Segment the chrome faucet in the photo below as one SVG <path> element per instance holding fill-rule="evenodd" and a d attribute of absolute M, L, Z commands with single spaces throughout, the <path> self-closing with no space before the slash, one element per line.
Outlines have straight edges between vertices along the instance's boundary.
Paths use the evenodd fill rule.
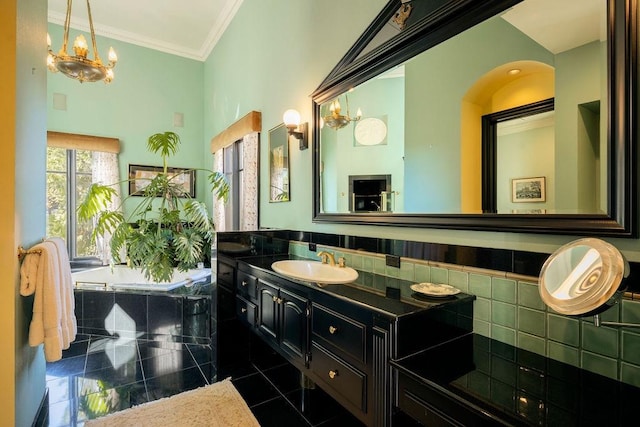
<path fill-rule="evenodd" d="M 329 265 L 334 266 L 336 265 L 334 254 L 325 251 L 321 251 L 316 255 L 322 258 L 322 263 L 325 264 L 329 263 Z"/>

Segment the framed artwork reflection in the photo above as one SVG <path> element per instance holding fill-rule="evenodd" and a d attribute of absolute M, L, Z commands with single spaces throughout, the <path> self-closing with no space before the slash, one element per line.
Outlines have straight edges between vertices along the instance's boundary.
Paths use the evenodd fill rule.
<path fill-rule="evenodd" d="M 280 124 L 269 131 L 269 180 L 270 184 L 269 195 L 269 202 L 283 202 L 290 201 L 289 151 L 289 137 L 287 129 L 284 124 Z"/>
<path fill-rule="evenodd" d="M 546 183 L 545 177 L 533 177 L 531 178 L 526 178 L 512 179 L 512 202 L 546 202 Z"/>

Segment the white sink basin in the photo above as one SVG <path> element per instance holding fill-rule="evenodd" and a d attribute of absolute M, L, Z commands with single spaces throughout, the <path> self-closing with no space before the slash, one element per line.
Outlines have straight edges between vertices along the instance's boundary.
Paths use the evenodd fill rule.
<path fill-rule="evenodd" d="M 322 284 L 343 284 L 352 282 L 358 278 L 357 271 L 349 267 L 343 267 L 333 266 L 316 261 L 294 260 L 275 261 L 271 266 L 274 271 L 283 275 L 302 280 Z"/>

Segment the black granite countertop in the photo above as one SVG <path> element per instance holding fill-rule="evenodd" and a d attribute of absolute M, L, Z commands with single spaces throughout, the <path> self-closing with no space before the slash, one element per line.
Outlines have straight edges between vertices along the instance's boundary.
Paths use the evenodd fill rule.
<path fill-rule="evenodd" d="M 398 371 L 423 385 L 465 406 L 494 417 L 508 425 L 564 426 L 640 426 L 640 415 L 635 408 L 640 400 L 640 388 L 635 387 L 486 337 L 474 334 L 468 335 L 391 362 Z M 446 412 L 448 408 L 440 408 Z"/>
<path fill-rule="evenodd" d="M 351 302 L 359 304 L 375 310 L 386 316 L 397 317 L 408 316 L 429 309 L 462 302 L 471 302 L 475 297 L 469 294 L 461 293 L 448 298 L 430 298 L 414 293 L 410 295 L 401 295 L 400 287 L 407 287 L 415 282 L 378 275 L 368 272 L 358 271 L 358 279 L 352 283 L 348 284 L 318 286 L 317 284 L 295 279 L 275 272 L 271 267 L 272 262 L 283 260 L 307 259 L 286 253 L 277 255 L 263 255 L 237 258 L 237 262 L 242 262 L 267 271 L 283 278 Z"/>

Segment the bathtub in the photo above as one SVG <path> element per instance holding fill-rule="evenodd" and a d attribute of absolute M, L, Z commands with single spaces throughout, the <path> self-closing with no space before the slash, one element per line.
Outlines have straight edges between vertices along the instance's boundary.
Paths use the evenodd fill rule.
<path fill-rule="evenodd" d="M 207 268 L 189 270 L 184 272 L 176 270 L 171 281 L 167 282 L 157 283 L 146 279 L 143 272 L 138 269 L 133 269 L 123 265 L 119 265 L 113 267 L 107 266 L 89 269 L 72 273 L 72 280 L 76 288 L 89 289 L 107 288 L 114 289 L 148 290 L 163 291 L 169 291 L 184 286 L 190 286 L 197 283 L 208 281 L 211 275 L 211 269 Z"/>

